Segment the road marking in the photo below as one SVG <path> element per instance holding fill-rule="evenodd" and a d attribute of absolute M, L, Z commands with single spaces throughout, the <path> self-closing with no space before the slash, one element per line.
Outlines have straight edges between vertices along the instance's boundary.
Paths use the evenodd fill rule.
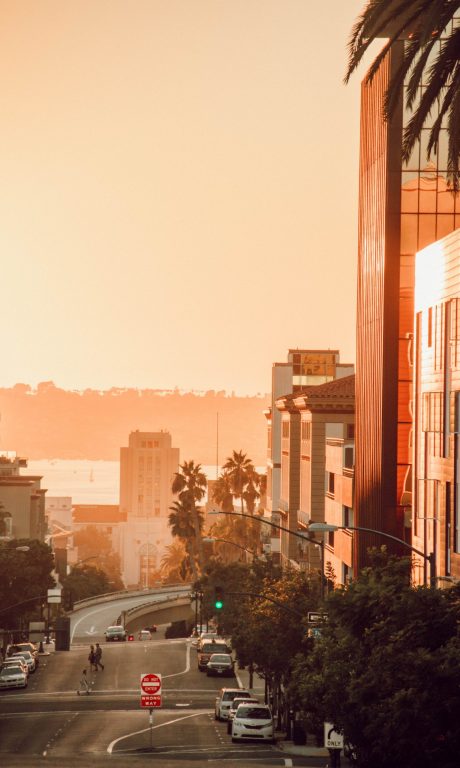
<path fill-rule="evenodd" d="M 130 733 L 116 739 L 110 743 L 107 749 L 107 753 L 111 754 L 115 745 L 119 742 L 132 736 L 147 732 L 151 730 L 150 726 L 141 730 Z M 204 712 L 205 713 L 199 713 L 189 714 L 182 717 L 178 718 L 156 725 L 151 726 L 153 730 L 193 717 L 199 716 L 202 714 L 208 714 Z"/>
<path fill-rule="evenodd" d="M 190 656 L 191 646 L 187 644 L 186 651 L 186 668 L 184 671 L 170 674 L 168 675 L 163 675 L 162 678 L 163 679 L 174 677 L 180 675 L 186 674 L 190 669 Z M 166 689 L 164 689 L 164 692 L 166 692 Z"/>

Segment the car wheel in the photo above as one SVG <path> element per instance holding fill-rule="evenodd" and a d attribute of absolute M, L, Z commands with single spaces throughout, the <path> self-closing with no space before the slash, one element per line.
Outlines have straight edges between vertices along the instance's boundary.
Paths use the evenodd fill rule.
<path fill-rule="evenodd" d="M 232 736 L 232 743 L 237 743 L 239 740 L 236 738 Z"/>
<path fill-rule="evenodd" d="M 206 674 L 208 677 L 211 676 L 210 672 L 208 671 L 207 670 Z"/>
<path fill-rule="evenodd" d="M 220 719 L 217 713 L 215 711 L 214 717 L 216 721 L 219 721 Z"/>

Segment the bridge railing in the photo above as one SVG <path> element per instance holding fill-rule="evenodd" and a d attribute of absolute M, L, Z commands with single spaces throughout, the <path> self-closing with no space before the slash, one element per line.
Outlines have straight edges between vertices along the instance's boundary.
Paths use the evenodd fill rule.
<path fill-rule="evenodd" d="M 73 613 L 84 608 L 101 603 L 110 602 L 114 600 L 120 600 L 129 597 L 156 595 L 163 593 L 167 593 L 176 592 L 178 596 L 189 593 L 192 588 L 190 584 L 172 584 L 150 589 L 132 590 L 122 590 L 101 594 L 75 602 L 73 608 Z"/>

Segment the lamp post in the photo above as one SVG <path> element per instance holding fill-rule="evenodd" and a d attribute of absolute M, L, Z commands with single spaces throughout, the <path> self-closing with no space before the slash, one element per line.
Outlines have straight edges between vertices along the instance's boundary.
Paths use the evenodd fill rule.
<path fill-rule="evenodd" d="M 225 515 L 232 515 L 240 517 L 245 517 L 253 521 L 257 520 L 263 524 L 288 533 L 304 540 L 306 540 L 320 547 L 321 556 L 320 577 L 320 591 L 321 599 L 324 599 L 324 542 L 319 541 L 314 539 L 309 535 L 299 531 L 294 531 L 286 527 L 253 515 L 241 512 L 216 510 L 212 510 L 207 513 L 210 515 L 224 514 Z"/>
<path fill-rule="evenodd" d="M 436 584 L 436 573 L 435 552 L 433 551 L 428 555 L 399 538 L 385 532 L 370 528 L 359 526 L 343 526 L 324 523 L 311 523 L 308 528 L 309 532 L 333 532 L 337 530 L 346 530 L 367 532 L 377 534 L 396 542 L 424 558 L 429 565 L 429 574 L 430 586 L 433 588 Z"/>

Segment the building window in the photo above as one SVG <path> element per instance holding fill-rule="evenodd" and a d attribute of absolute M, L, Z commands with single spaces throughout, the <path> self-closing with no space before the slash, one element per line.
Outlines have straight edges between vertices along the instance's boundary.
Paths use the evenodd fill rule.
<path fill-rule="evenodd" d="M 334 494 L 335 482 L 335 477 L 334 473 L 328 472 L 326 472 L 326 491 L 329 495 L 333 496 Z"/>
<path fill-rule="evenodd" d="M 433 330 L 433 310 L 431 306 L 428 310 L 428 334 L 427 345 L 428 347 L 432 347 L 433 337 L 432 328 Z"/>
<path fill-rule="evenodd" d="M 154 441 L 153 443 L 153 447 L 155 448 L 159 448 L 159 441 Z"/>
<path fill-rule="evenodd" d="M 328 534 L 328 546 L 332 548 L 333 549 L 334 548 L 335 532 L 333 531 L 329 531 Z"/>
<path fill-rule="evenodd" d="M 346 506 L 343 506 L 343 526 L 347 528 L 349 527 L 353 527 L 354 525 L 354 516 L 353 509 Z"/>
<path fill-rule="evenodd" d="M 282 437 L 285 438 L 289 438 L 289 421 L 286 421 L 286 420 L 282 422 Z"/>
<path fill-rule="evenodd" d="M 345 446 L 344 449 L 344 456 L 343 460 L 344 462 L 343 467 L 349 469 L 353 469 L 354 465 L 354 446 Z"/>
<path fill-rule="evenodd" d="M 346 435 L 347 439 L 354 439 L 355 437 L 355 425 L 353 424 L 346 424 Z"/>
<path fill-rule="evenodd" d="M 301 439 L 304 440 L 310 440 L 311 430 L 311 423 L 306 421 L 302 421 L 301 428 Z"/>

